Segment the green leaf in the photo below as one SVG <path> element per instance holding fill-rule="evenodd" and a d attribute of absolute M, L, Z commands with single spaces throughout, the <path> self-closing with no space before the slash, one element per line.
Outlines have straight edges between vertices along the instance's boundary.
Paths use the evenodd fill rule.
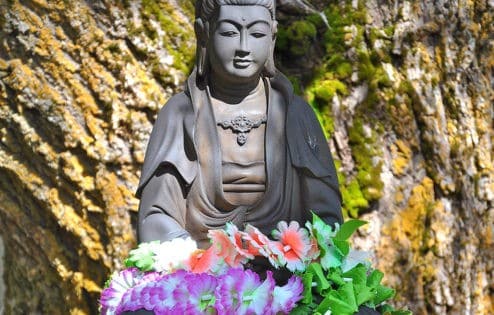
<path fill-rule="evenodd" d="M 135 266 L 141 270 L 142 271 L 151 271 L 154 263 L 154 259 L 152 257 L 148 256 L 147 256 L 135 262 Z"/>
<path fill-rule="evenodd" d="M 310 314 L 312 313 L 312 309 L 311 309 L 310 305 L 299 305 L 293 309 L 292 310 L 290 313 L 290 315 L 305 315 Z"/>
<path fill-rule="evenodd" d="M 309 273 L 313 273 L 314 275 L 313 281 L 314 280 L 315 280 L 317 284 L 316 291 L 321 294 L 324 290 L 327 290 L 330 286 L 330 285 L 325 276 L 320 264 L 318 263 L 313 263 L 311 264 L 310 264 L 307 270 Z"/>
<path fill-rule="evenodd" d="M 350 237 L 359 227 L 368 223 L 367 221 L 359 220 L 348 220 L 341 226 L 335 237 L 335 239 L 342 240 L 348 240 Z"/>
<path fill-rule="evenodd" d="M 391 305 L 387 304 L 384 304 L 380 306 L 379 305 L 379 309 L 380 313 L 384 314 L 388 313 L 389 315 L 390 313 L 391 312 L 395 310 Z"/>
<path fill-rule="evenodd" d="M 314 314 L 317 313 L 321 313 L 323 314 L 330 309 L 331 303 L 329 293 L 321 302 L 315 310 L 314 309 Z M 330 293 L 334 291 L 335 292 L 337 291 L 332 290 Z"/>
<path fill-rule="evenodd" d="M 307 304 L 308 304 L 312 303 L 313 295 L 312 296 L 312 291 L 313 273 L 309 272 L 305 272 L 302 277 L 302 282 L 304 287 L 302 303 Z"/>
<path fill-rule="evenodd" d="M 143 271 L 148 271 L 152 270 L 152 267 L 154 263 L 154 252 L 156 251 L 156 247 L 161 243 L 158 241 L 154 241 L 152 242 L 139 244 L 138 248 L 130 251 L 129 258 L 124 261 L 126 267 L 136 267 Z"/>
<path fill-rule="evenodd" d="M 367 279 L 367 286 L 373 288 L 377 287 L 380 283 L 383 278 L 384 274 L 380 271 L 376 269 L 375 271 L 374 269 Z"/>
<path fill-rule="evenodd" d="M 321 259 L 320 263 L 323 268 L 327 270 L 327 269 L 341 266 L 343 258 L 343 256 L 337 251 L 335 247 L 334 248 L 333 246 L 326 249 L 325 255 L 321 257 Z"/>
<path fill-rule="evenodd" d="M 411 311 L 407 310 L 395 310 L 390 312 L 390 315 L 412 315 L 413 313 Z"/>
<path fill-rule="evenodd" d="M 337 314 L 352 314 L 358 311 L 358 307 L 356 303 L 355 293 L 354 290 L 353 285 L 350 281 L 342 286 L 336 291 L 332 291 L 328 294 L 327 298 L 329 301 L 329 307 L 332 313 Z"/>
<path fill-rule="evenodd" d="M 350 305 L 354 308 L 355 311 L 357 311 L 357 307 L 354 289 L 353 283 L 349 282 L 347 283 L 346 283 L 337 290 L 338 295 Z"/>
<path fill-rule="evenodd" d="M 316 239 L 319 246 L 326 246 L 329 242 L 331 237 L 335 236 L 335 232 L 331 226 L 327 224 L 313 212 L 311 213 L 313 214 L 312 223 L 307 221 L 306 227 Z"/>
<path fill-rule="evenodd" d="M 347 282 L 345 281 L 344 281 L 342 276 L 341 269 L 339 268 L 333 268 L 328 272 L 327 279 L 329 280 L 336 284 L 337 286 L 341 286 Z"/>
<path fill-rule="evenodd" d="M 350 250 L 350 245 L 348 241 L 344 240 L 333 239 L 333 242 L 335 246 L 343 257 L 347 256 Z"/>
<path fill-rule="evenodd" d="M 364 285 L 354 285 L 354 287 L 356 294 L 356 302 L 358 306 L 359 306 L 373 299 L 375 295 L 375 290 L 368 287 Z"/>
<path fill-rule="evenodd" d="M 366 286 L 367 278 L 367 268 L 363 265 L 359 264 L 352 269 L 342 274 L 343 278 L 351 278 L 353 282 L 354 285 L 359 285 Z"/>
<path fill-rule="evenodd" d="M 391 298 L 395 295 L 395 290 L 388 287 L 382 285 L 378 285 L 376 288 L 376 295 L 373 300 L 374 304 L 377 305 L 378 305 L 386 300 L 390 299 Z"/>

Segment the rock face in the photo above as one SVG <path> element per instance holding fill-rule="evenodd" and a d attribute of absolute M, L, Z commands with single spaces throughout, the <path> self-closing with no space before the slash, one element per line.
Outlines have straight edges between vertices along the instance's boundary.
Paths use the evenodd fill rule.
<path fill-rule="evenodd" d="M 386 274 L 385 282 L 398 289 L 397 306 L 408 306 L 417 314 L 490 314 L 494 306 L 494 169 L 493 165 L 494 39 L 494 3 L 490 1 L 356 1 L 314 1 L 314 8 L 325 13 L 328 26 L 320 15 L 300 16 L 288 0 L 281 2 L 277 57 L 281 67 L 317 112 L 326 132 L 338 167 L 346 215 L 371 221 L 354 240 L 357 246 L 375 251 L 375 262 Z M 8 1 L 0 3 L 0 234 L 4 242 L 5 314 L 96 314 L 98 294 L 111 271 L 122 267 L 121 260 L 136 243 L 133 229 L 138 201 L 133 197 L 147 140 L 158 110 L 172 94 L 179 90 L 194 62 L 193 3 L 188 1 Z"/>
<path fill-rule="evenodd" d="M 5 289 L 5 285 L 3 280 L 4 268 L 4 251 L 5 253 L 3 240 L 0 236 L 0 314 L 3 314 L 4 310 Z"/>

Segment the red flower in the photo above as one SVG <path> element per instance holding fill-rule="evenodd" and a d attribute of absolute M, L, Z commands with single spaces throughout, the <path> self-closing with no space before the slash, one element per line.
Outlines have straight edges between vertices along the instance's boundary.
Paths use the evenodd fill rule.
<path fill-rule="evenodd" d="M 193 252 L 189 258 L 185 263 L 186 270 L 190 271 L 194 273 L 203 273 L 210 272 L 217 263 L 220 258 L 215 254 L 215 250 L 212 245 L 209 249 L 205 250 L 199 249 Z"/>
<path fill-rule="evenodd" d="M 281 248 L 278 244 L 277 249 L 281 251 L 287 263 L 287 268 L 291 271 L 303 271 L 305 268 L 304 261 L 311 247 L 311 243 L 306 230 L 300 227 L 297 221 L 292 221 L 288 226 L 286 222 L 282 221 L 277 224 L 278 230 L 273 230 L 273 236 L 281 242 L 282 246 Z"/>

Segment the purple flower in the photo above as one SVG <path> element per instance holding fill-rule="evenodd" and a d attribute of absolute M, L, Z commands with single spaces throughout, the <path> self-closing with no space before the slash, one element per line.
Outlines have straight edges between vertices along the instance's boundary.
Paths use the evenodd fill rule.
<path fill-rule="evenodd" d="M 216 298 L 215 297 L 215 290 L 217 286 L 217 281 L 216 277 L 209 275 L 205 273 L 199 274 L 190 274 L 185 278 L 186 282 L 186 287 L 189 295 L 188 304 L 186 310 L 186 314 L 216 314 L 214 306 Z"/>
<path fill-rule="evenodd" d="M 297 302 L 302 298 L 303 288 L 304 290 L 303 284 L 300 278 L 296 276 L 292 276 L 286 285 L 281 287 L 275 286 L 273 294 L 273 300 L 271 310 L 273 314 L 283 313 L 284 314 L 289 314 L 291 310 L 295 307 Z"/>
<path fill-rule="evenodd" d="M 273 298 L 273 293 L 275 286 L 275 281 L 273 278 L 271 271 L 267 271 L 266 277 L 265 281 L 250 294 L 243 297 L 243 302 L 241 306 L 246 306 L 245 313 L 242 312 L 242 307 L 239 310 L 239 314 L 275 314 L 275 313 L 271 311 L 271 306 Z"/>
<path fill-rule="evenodd" d="M 113 274 L 110 281 L 109 286 L 102 291 L 100 300 L 101 310 L 101 315 L 109 315 L 114 314 L 122 298 L 127 291 L 135 286 L 143 280 L 144 274 L 136 268 L 129 268 L 117 273 Z"/>
<path fill-rule="evenodd" d="M 271 303 L 273 289 L 274 291 L 275 282 L 272 277 L 272 273 L 268 271 L 266 280 L 261 284 L 258 274 L 250 270 L 245 270 L 243 279 L 239 279 L 236 285 L 236 289 L 238 296 L 239 304 L 235 311 L 235 314 L 265 314 L 269 311 L 269 307 Z"/>
<path fill-rule="evenodd" d="M 186 300 L 178 299 L 175 292 L 180 288 L 184 286 L 184 282 L 188 274 L 186 271 L 181 270 L 171 274 L 167 275 L 156 284 L 156 289 L 155 293 L 159 299 L 155 301 L 154 307 L 154 311 L 156 315 L 161 314 L 168 314 L 172 313 L 174 314 L 182 312 L 182 314 L 185 309 L 185 304 Z"/>
<path fill-rule="evenodd" d="M 174 297 L 174 293 L 179 286 L 183 285 L 185 277 L 187 273 L 184 271 L 178 271 L 176 273 L 154 277 L 149 277 L 150 281 L 146 282 L 143 282 L 129 290 L 123 297 L 116 313 L 127 311 L 133 311 L 143 309 L 154 311 L 155 315 L 162 314 L 166 314 L 175 313 L 175 310 L 184 310 L 183 303 L 179 303 Z"/>
<path fill-rule="evenodd" d="M 239 300 L 239 294 L 236 287 L 238 282 L 242 282 L 244 278 L 245 274 L 244 270 L 237 268 L 230 269 L 218 279 L 218 286 L 215 292 L 216 300 L 215 306 L 218 312 L 218 315 L 227 314 L 232 314 L 238 306 Z"/>

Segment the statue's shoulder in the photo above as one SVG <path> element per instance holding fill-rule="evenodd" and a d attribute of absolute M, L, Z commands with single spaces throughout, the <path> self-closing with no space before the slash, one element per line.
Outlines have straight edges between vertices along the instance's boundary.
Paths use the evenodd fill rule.
<path fill-rule="evenodd" d="M 185 116 L 189 115 L 193 113 L 193 108 L 191 100 L 189 95 L 185 92 L 181 92 L 172 96 L 165 104 L 160 110 L 159 115 L 158 113 L 158 118 L 170 118 L 174 119 L 179 118 L 175 115 L 181 115 Z"/>
<path fill-rule="evenodd" d="M 323 133 L 321 125 L 318 119 L 314 110 L 308 103 L 305 99 L 298 95 L 294 95 L 291 108 L 288 110 L 292 111 L 291 117 L 300 121 L 299 123 L 303 126 L 303 130 L 307 131 L 311 134 L 316 134 L 319 139 Z"/>
<path fill-rule="evenodd" d="M 285 75 L 278 71 L 274 77 L 270 80 L 273 92 L 278 95 L 282 96 L 287 106 L 287 111 L 289 116 L 296 120 L 308 120 L 307 123 L 313 123 L 315 118 L 317 122 L 317 119 L 313 110 L 309 104 L 300 96 L 294 93 L 294 90 L 292 85 L 288 78 Z"/>

